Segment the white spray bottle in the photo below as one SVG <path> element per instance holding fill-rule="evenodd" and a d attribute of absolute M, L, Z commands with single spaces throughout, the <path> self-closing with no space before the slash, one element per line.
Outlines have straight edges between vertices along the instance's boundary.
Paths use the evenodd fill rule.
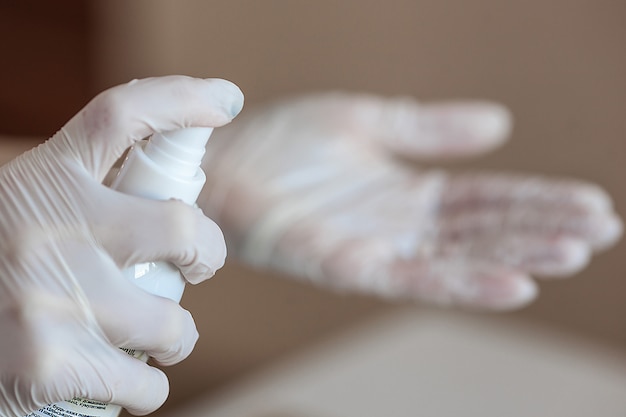
<path fill-rule="evenodd" d="M 121 192 L 149 199 L 160 200 L 177 199 L 191 205 L 195 203 L 206 180 L 206 176 L 200 167 L 206 144 L 213 128 L 186 128 L 174 131 L 153 134 L 149 140 L 138 142 L 130 151 L 111 187 Z M 138 264 L 123 271 L 127 278 L 146 291 L 179 302 L 183 293 L 185 281 L 180 272 L 175 266 L 166 262 L 148 262 Z M 117 417 L 121 411 L 120 406 L 82 398 L 75 398 L 71 400 L 52 404 L 26 416 L 31 417 Z M 148 357 L 145 353 L 128 349 L 123 349 L 130 355 L 140 360 L 147 361 Z"/>

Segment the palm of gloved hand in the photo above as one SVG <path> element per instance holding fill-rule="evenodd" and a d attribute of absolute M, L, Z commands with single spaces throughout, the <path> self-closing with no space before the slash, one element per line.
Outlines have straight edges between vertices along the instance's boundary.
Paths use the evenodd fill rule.
<path fill-rule="evenodd" d="M 514 308 L 531 300 L 537 291 L 531 276 L 555 276 L 573 273 L 585 266 L 591 253 L 614 242 L 621 232 L 621 223 L 613 213 L 609 197 L 597 186 L 575 181 L 557 181 L 534 177 L 493 173 L 453 175 L 437 170 L 421 170 L 405 163 L 409 159 L 474 155 L 489 150 L 503 142 L 510 130 L 507 110 L 494 104 L 474 102 L 422 105 L 410 100 L 388 100 L 370 96 L 327 94 L 283 102 L 247 115 L 214 136 L 207 161 L 211 180 L 201 201 L 202 207 L 225 228 L 231 249 L 246 262 L 272 268 L 340 288 L 403 298 L 412 298 L 473 307 Z"/>
<path fill-rule="evenodd" d="M 190 353 L 197 339 L 197 332 L 191 315 L 172 301 L 143 292 L 122 275 L 120 268 L 139 262 L 162 260 L 176 263 L 190 282 L 196 283 L 210 277 L 224 262 L 225 249 L 222 231 L 199 210 L 174 201 L 161 202 L 149 201 L 118 193 L 100 184 L 108 169 L 129 145 L 153 132 L 191 126 L 219 126 L 229 122 L 241 107 L 243 98 L 238 88 L 223 80 L 200 80 L 180 76 L 138 81 L 106 91 L 94 99 L 49 141 L 0 168 L 0 330 L 0 416 L 22 416 L 47 404 L 79 397 L 122 405 L 135 414 L 147 414 L 160 406 L 168 395 L 168 382 L 163 372 L 129 356 L 117 347 L 142 350 L 164 365 L 177 363 Z"/>

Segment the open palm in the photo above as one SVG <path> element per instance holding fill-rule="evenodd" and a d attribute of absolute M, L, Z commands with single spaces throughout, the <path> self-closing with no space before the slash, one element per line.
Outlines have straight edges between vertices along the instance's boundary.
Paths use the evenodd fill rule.
<path fill-rule="evenodd" d="M 420 169 L 415 160 L 473 156 L 492 149 L 504 142 L 510 130 L 510 117 L 501 105 L 476 101 L 422 104 L 410 99 L 389 99 L 368 95 L 327 93 L 284 101 L 241 115 L 237 122 L 216 132 L 204 165 L 210 180 L 200 201 L 202 208 L 224 228 L 230 248 L 242 261 L 264 268 L 270 268 L 337 288 L 455 305 L 501 309 L 518 307 L 533 299 L 537 291 L 533 277 L 570 275 L 584 267 L 593 252 L 610 246 L 621 235 L 621 224 L 606 193 L 595 185 L 573 180 L 549 180 L 541 177 L 495 173 L 452 174 L 438 169 Z"/>

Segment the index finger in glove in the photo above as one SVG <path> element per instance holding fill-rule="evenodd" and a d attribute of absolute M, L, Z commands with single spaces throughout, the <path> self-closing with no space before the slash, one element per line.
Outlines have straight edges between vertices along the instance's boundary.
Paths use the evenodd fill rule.
<path fill-rule="evenodd" d="M 220 228 L 211 220 L 205 216 L 199 208 L 189 206 L 177 200 L 153 201 L 118 193 L 107 188 L 100 191 L 110 195 L 105 199 L 101 200 L 107 203 L 94 206 L 92 210 L 94 229 L 95 234 L 108 253 L 120 267 L 127 267 L 137 263 L 151 261 L 167 261 L 175 264 L 189 282 L 195 284 L 211 277 L 224 265 L 226 254 L 226 245 Z"/>
<path fill-rule="evenodd" d="M 218 127 L 229 123 L 240 111 L 243 106 L 243 95 L 237 86 L 228 81 L 219 79 L 200 79 L 183 76 L 164 77 L 135 80 L 127 84 L 114 87 L 99 94 L 65 125 L 52 140 L 65 153 L 72 155 L 99 181 L 103 179 L 107 172 L 124 151 L 136 141 L 144 138 L 154 132 L 172 130 L 193 126 L 204 127 Z"/>

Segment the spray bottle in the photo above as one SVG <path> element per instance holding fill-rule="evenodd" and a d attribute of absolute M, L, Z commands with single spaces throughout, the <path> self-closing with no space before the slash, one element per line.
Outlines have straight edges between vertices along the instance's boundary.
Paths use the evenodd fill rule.
<path fill-rule="evenodd" d="M 155 200 L 177 199 L 191 205 L 195 204 L 197 198 L 206 180 L 206 176 L 200 167 L 206 144 L 213 128 L 186 128 L 174 131 L 153 134 L 149 140 L 138 142 L 130 151 L 111 187 L 124 193 Z M 148 262 L 135 265 L 123 271 L 124 275 L 141 288 L 151 293 L 179 302 L 183 293 L 185 281 L 180 272 L 175 266 L 166 262 Z M 120 406 L 82 398 L 75 398 L 70 400 L 48 405 L 26 417 L 117 417 L 121 411 Z M 140 360 L 147 361 L 149 357 L 143 352 L 127 349 L 123 349 L 130 355 Z"/>

